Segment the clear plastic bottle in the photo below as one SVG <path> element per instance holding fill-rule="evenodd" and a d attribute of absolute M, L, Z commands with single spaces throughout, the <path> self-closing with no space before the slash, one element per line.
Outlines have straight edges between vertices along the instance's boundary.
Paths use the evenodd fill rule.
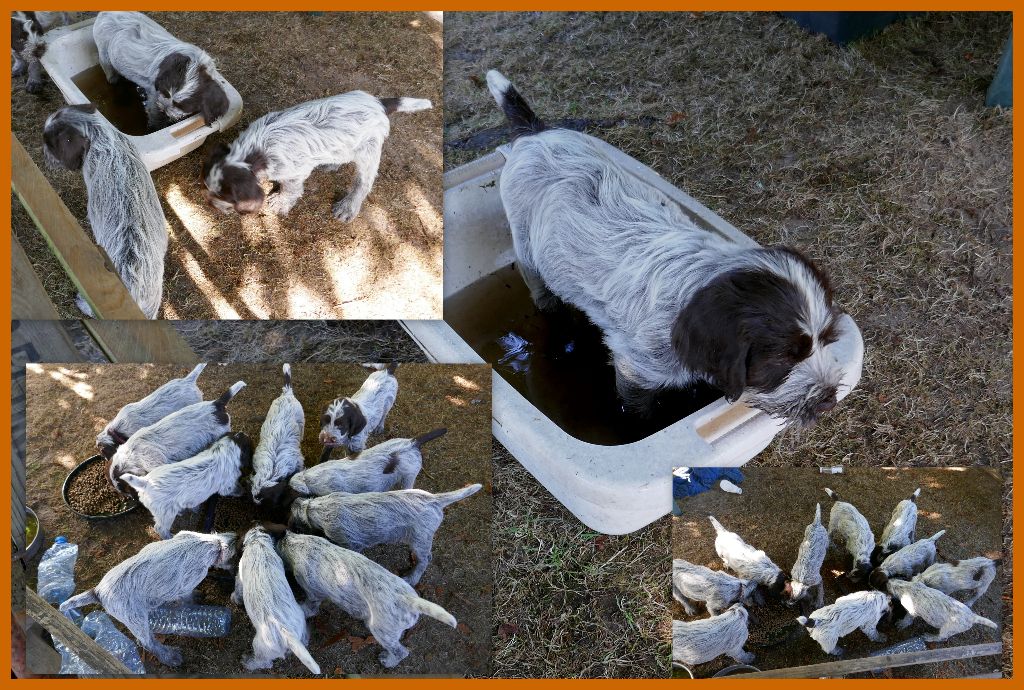
<path fill-rule="evenodd" d="M 40 562 L 38 573 L 37 591 L 44 600 L 53 605 L 58 605 L 62 603 L 73 594 L 75 589 L 74 570 L 79 547 L 75 544 L 70 544 L 64 536 L 58 536 L 53 544 L 44 554 Z"/>
<path fill-rule="evenodd" d="M 151 611 L 149 618 L 151 630 L 157 634 L 167 634 L 207 638 L 223 637 L 230 631 L 231 613 L 226 607 L 220 606 L 189 604 L 183 604 L 175 606 L 163 606 Z"/>
<path fill-rule="evenodd" d="M 107 614 L 101 611 L 94 611 L 86 615 L 81 626 L 83 631 L 91 637 L 101 646 L 126 665 L 132 673 L 143 674 L 145 670 L 136 643 L 117 628 Z"/>

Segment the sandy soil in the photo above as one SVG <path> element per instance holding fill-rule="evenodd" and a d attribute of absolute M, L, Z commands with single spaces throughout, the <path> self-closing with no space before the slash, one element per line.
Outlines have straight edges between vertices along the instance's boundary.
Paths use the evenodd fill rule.
<path fill-rule="evenodd" d="M 724 568 L 714 549 L 714 530 L 706 517 L 713 514 L 724 526 L 767 553 L 772 560 L 787 571 L 794 562 L 806 526 L 812 521 L 816 502 L 821 502 L 825 526 L 832 503 L 822 489 L 828 486 L 859 509 L 879 536 L 897 502 L 921 487 L 917 533 L 921 539 L 945 528 L 946 534 L 937 541 L 938 559 L 946 562 L 983 555 L 994 559 L 1001 556 L 1000 476 L 987 468 L 851 469 L 840 475 L 823 475 L 812 469 L 746 468 L 742 495 L 732 495 L 716 489 L 680 501 L 683 516 L 673 518 L 672 537 L 673 556 L 716 569 Z M 758 656 L 752 665 L 764 670 L 834 661 L 793 620 L 800 612 L 777 603 L 750 609 L 757 620 L 751 624 L 747 650 Z M 999 668 L 999 657 L 984 657 L 929 665 L 893 669 L 881 677 L 959 677 L 991 672 Z M 858 631 L 842 639 L 846 659 L 861 657 L 895 643 L 934 630 L 919 620 L 902 632 L 890 626 L 879 626 L 890 640 L 884 644 L 871 642 Z M 822 570 L 827 604 L 857 588 L 840 576 L 849 566 L 849 558 L 836 548 L 828 553 Z M 1005 563 L 986 594 L 974 606 L 975 612 L 1001 624 L 1002 620 Z M 999 641 L 999 632 L 980 625 L 943 643 L 929 644 L 930 649 Z M 735 662 L 724 657 L 694 668 L 696 677 L 707 677 Z M 678 620 L 694 620 L 673 600 L 672 617 Z"/>
<path fill-rule="evenodd" d="M 398 369 L 400 392 L 383 435 L 374 438 L 408 437 L 445 425 L 449 434 L 427 445 L 417 487 L 438 492 L 480 481 L 486 489 L 449 509 L 434 544 L 434 559 L 419 586 L 421 595 L 446 607 L 461 623 L 456 631 L 425 618 L 404 639 L 412 653 L 394 672 L 400 674 L 477 676 L 490 674 L 492 576 L 490 564 L 491 487 L 489 367 L 474 365 L 405 365 Z M 76 575 L 80 591 L 96 583 L 108 569 L 155 539 L 150 516 L 143 507 L 124 517 L 105 521 L 86 521 L 71 514 L 60 497 L 60 487 L 69 470 L 92 453 L 94 436 L 123 403 L 142 397 L 164 381 L 187 372 L 186 367 L 166 365 L 29 365 L 27 376 L 27 499 L 51 537 L 62 533 L 81 546 Z M 378 664 L 379 646 L 366 643 L 367 629 L 330 604 L 314 620 L 310 650 L 327 675 L 380 675 L 386 671 Z M 230 589 L 210 576 L 199 589 L 209 602 L 231 606 L 234 623 L 229 637 L 211 641 L 172 638 L 169 644 L 182 645 L 185 659 L 179 674 L 237 675 L 243 672 L 238 661 L 250 648 L 253 632 L 242 608 L 229 605 Z M 255 441 L 270 401 L 280 393 L 280 365 L 212 365 L 201 375 L 200 386 L 209 400 L 239 378 L 249 384 L 229 405 L 233 429 L 247 432 Z M 337 395 L 353 393 L 367 374 L 359 365 L 292 364 L 295 393 L 306 409 L 307 422 L 302 452 L 311 462 L 319 457 L 318 419 L 324 405 Z M 218 529 L 243 530 L 253 517 L 243 501 L 227 501 L 218 511 Z M 408 550 L 398 546 L 381 546 L 366 553 L 395 572 L 408 568 Z M 274 673 L 299 677 L 309 674 L 294 658 L 275 664 Z M 185 515 L 176 522 L 175 529 L 199 528 L 200 516 Z M 147 670 L 161 675 L 172 671 L 147 657 Z M 34 585 L 35 562 L 29 570 L 29 586 Z"/>
<path fill-rule="evenodd" d="M 206 204 L 198 178 L 203 148 L 153 173 L 169 226 L 170 242 L 165 271 L 163 317 L 176 319 L 357 318 L 440 318 L 441 308 L 442 214 L 441 183 L 441 26 L 421 13 L 157 13 L 152 16 L 177 37 L 204 47 L 243 97 L 244 109 L 240 122 L 229 131 L 209 141 L 230 143 L 252 120 L 274 110 L 358 88 L 378 96 L 414 96 L 433 100 L 433 111 L 394 115 L 376 183 L 358 218 L 344 226 L 331 216 L 331 204 L 346 193 L 352 182 L 351 165 L 334 174 L 318 170 L 307 181 L 305 195 L 288 216 L 225 217 Z M 13 195 L 13 228 L 62 317 L 80 317 L 72 299 L 76 291 Z M 29 95 L 20 85 L 12 90 L 12 130 L 42 168 L 41 131 L 46 117 L 64 104 L 57 88 L 48 82 L 41 96 Z M 77 173 L 43 169 L 66 205 L 87 230 L 85 186 Z"/>

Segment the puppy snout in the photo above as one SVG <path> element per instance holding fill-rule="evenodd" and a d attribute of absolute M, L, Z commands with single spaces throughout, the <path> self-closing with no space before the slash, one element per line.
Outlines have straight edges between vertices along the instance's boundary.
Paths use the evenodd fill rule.
<path fill-rule="evenodd" d="M 328 445 L 333 445 L 338 443 L 338 439 L 333 435 L 326 431 L 321 431 L 319 436 L 319 440 L 321 444 Z"/>
<path fill-rule="evenodd" d="M 818 403 L 815 407 L 815 413 L 819 415 L 829 412 L 836 407 L 837 401 L 835 397 L 831 397 Z"/>

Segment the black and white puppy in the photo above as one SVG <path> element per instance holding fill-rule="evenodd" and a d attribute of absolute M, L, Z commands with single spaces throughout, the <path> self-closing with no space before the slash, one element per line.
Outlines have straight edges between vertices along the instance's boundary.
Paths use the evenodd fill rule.
<path fill-rule="evenodd" d="M 333 216 L 345 224 L 356 217 L 376 178 L 383 145 L 390 131 L 389 114 L 396 112 L 414 112 L 432 108 L 430 100 L 409 98 L 379 99 L 360 90 L 300 104 L 282 111 L 268 113 L 255 121 L 229 146 L 221 144 L 211 149 L 202 171 L 209 202 L 221 212 L 258 213 L 265 205 L 274 214 L 287 215 L 302 195 L 306 178 L 319 166 L 333 170 L 351 162 L 355 167 L 355 184 L 348 194 L 333 205 Z M 276 189 L 267 197 L 259 183 L 264 180 L 274 182 Z"/>
<path fill-rule="evenodd" d="M 895 508 L 890 519 L 872 553 L 871 560 L 872 564 L 877 566 L 890 555 L 915 541 L 918 512 L 916 501 L 920 494 L 920 488 L 917 488 L 909 497 L 899 502 Z"/>
<path fill-rule="evenodd" d="M 124 78 L 135 84 L 145 92 L 147 114 L 151 128 L 157 128 L 199 113 L 206 123 L 212 125 L 228 112 L 229 101 L 224 85 L 225 81 L 218 71 L 212 58 L 197 46 L 179 40 L 150 18 L 140 12 L 100 12 L 93 26 L 93 36 L 97 47 L 100 64 L 109 82 Z"/>
<path fill-rule="evenodd" d="M 154 183 L 131 139 L 116 129 L 91 104 L 66 106 L 49 116 L 43 130 L 44 155 L 51 165 L 82 173 L 88 194 L 87 216 L 94 238 L 110 259 L 133 299 L 147 318 L 156 318 L 161 304 L 164 263 L 168 242 L 166 222 Z M 79 295 L 75 302 L 86 315 L 93 316 L 92 309 Z"/>
<path fill-rule="evenodd" d="M 46 50 L 45 32 L 58 25 L 66 25 L 69 20 L 69 12 L 22 12 L 12 12 L 11 23 L 12 78 L 27 74 L 26 91 L 35 95 L 43 90 L 43 67 L 40 61 Z"/>
<path fill-rule="evenodd" d="M 590 137 L 576 132 L 546 128 L 506 78 L 493 70 L 486 75 L 490 91 L 510 121 L 514 141 L 499 179 L 500 194 L 510 225 L 520 271 L 538 307 L 550 309 L 564 301 L 583 311 L 602 331 L 614 363 L 619 394 L 631 408 L 648 409 L 653 393 L 666 388 L 681 388 L 702 380 L 722 390 L 729 401 L 740 400 L 778 419 L 807 426 L 836 405 L 845 371 L 829 348 L 844 331 L 843 313 L 834 305 L 829 280 L 810 260 L 792 248 L 741 245 L 697 225 L 676 203 L 614 162 Z"/>
<path fill-rule="evenodd" d="M 371 433 L 378 433 L 383 430 L 385 420 L 397 397 L 398 383 L 395 373 L 398 364 L 389 364 L 383 369 L 377 369 L 368 376 L 357 392 L 349 397 L 335 399 L 327 407 L 321 417 L 321 429 L 319 439 L 324 448 L 320 461 L 327 460 L 333 448 L 342 447 L 354 452 L 362 452 Z"/>

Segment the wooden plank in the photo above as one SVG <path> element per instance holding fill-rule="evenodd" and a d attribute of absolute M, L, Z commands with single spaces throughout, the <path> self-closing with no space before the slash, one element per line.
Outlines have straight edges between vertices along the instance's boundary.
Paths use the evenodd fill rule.
<path fill-rule="evenodd" d="M 120 319 L 145 319 L 144 315 L 132 299 L 109 259 L 82 228 L 12 132 L 11 136 L 12 162 L 12 187 L 63 268 L 92 308 L 97 318 Z"/>
<path fill-rule="evenodd" d="M 60 318 L 58 312 L 46 293 L 25 252 L 12 230 L 11 237 L 12 267 L 11 272 L 11 313 L 13 319 L 56 320 Z"/>
<path fill-rule="evenodd" d="M 62 660 L 60 654 L 52 647 L 42 639 L 41 634 L 42 629 L 36 625 L 32 625 L 24 632 L 25 648 L 25 655 L 27 670 L 34 675 L 54 675 L 59 674 Z"/>
<path fill-rule="evenodd" d="M 814 678 L 833 677 L 897 667 L 934 663 L 945 661 L 1003 654 L 1003 644 L 997 642 L 936 649 L 923 651 L 829 662 L 811 665 L 770 670 L 733 676 L 730 678 Z"/>
<path fill-rule="evenodd" d="M 159 363 L 171 363 L 194 364 L 200 359 L 168 321 L 138 321 L 82 320 L 83 326 L 87 329 L 103 352 L 112 362 Z"/>
<path fill-rule="evenodd" d="M 102 675 L 134 675 L 122 662 L 104 649 L 66 617 L 40 597 L 33 589 L 26 588 L 27 615 L 76 653 L 85 663 Z"/>

